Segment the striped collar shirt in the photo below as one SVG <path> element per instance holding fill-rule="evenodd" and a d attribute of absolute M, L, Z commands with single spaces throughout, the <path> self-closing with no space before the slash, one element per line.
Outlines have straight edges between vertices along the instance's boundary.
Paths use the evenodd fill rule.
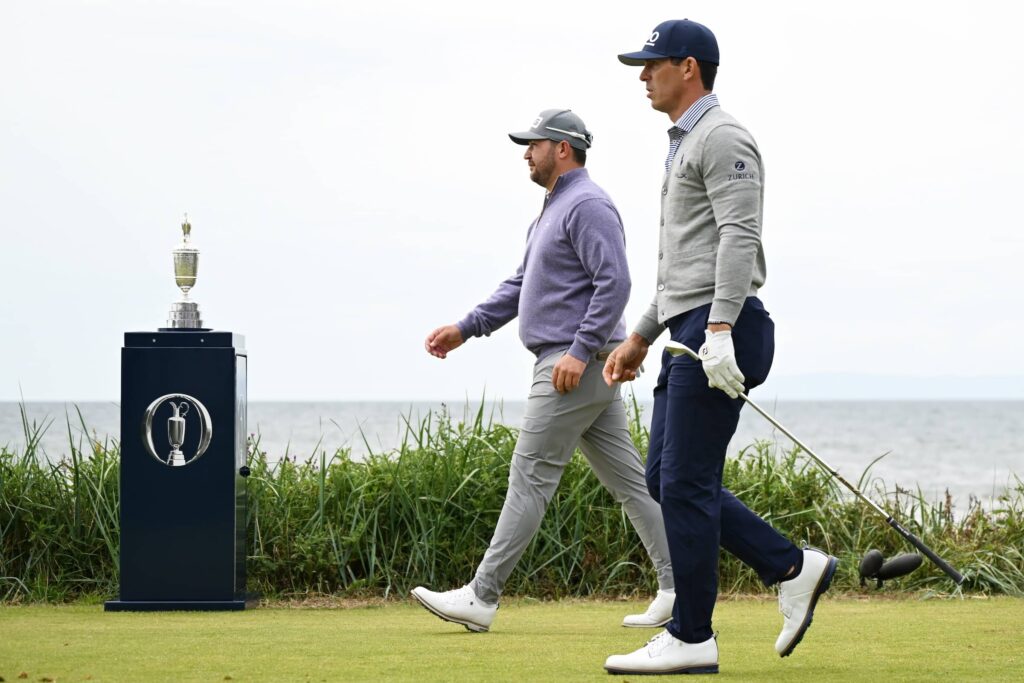
<path fill-rule="evenodd" d="M 666 173 L 670 171 L 675 156 L 685 135 L 690 132 L 703 115 L 713 107 L 719 106 L 718 96 L 711 92 L 693 103 L 668 131 L 669 139 L 669 149 L 665 164 Z"/>

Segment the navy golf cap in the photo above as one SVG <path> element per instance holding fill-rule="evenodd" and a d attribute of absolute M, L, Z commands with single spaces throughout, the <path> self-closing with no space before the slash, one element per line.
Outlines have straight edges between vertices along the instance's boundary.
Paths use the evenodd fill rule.
<path fill-rule="evenodd" d="M 531 141 L 546 139 L 554 141 L 566 141 L 570 146 L 584 151 L 592 145 L 593 136 L 587 129 L 581 118 L 570 110 L 566 109 L 549 109 L 541 112 L 532 123 L 529 131 L 509 133 L 511 140 L 517 144 L 526 145 Z"/>
<path fill-rule="evenodd" d="M 719 65 L 719 50 L 716 38 L 710 29 L 699 23 L 684 19 L 665 21 L 656 26 L 640 51 L 621 54 L 617 57 L 622 63 L 632 66 L 643 66 L 645 61 L 669 58 L 681 58 L 692 57 L 698 61 L 708 62 Z"/>

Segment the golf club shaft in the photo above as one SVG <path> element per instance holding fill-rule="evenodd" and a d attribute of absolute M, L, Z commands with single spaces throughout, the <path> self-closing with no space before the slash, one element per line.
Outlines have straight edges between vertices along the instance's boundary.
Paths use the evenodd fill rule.
<path fill-rule="evenodd" d="M 813 459 L 817 464 L 834 477 L 866 504 L 885 518 L 887 523 L 898 533 L 924 554 L 958 585 L 963 583 L 964 577 L 915 536 L 907 530 L 882 508 L 862 493 L 812 450 L 743 392 L 738 392 L 739 397 L 784 434 Z M 666 347 L 670 354 L 675 355 L 685 354 L 697 362 L 701 362 L 699 355 L 687 346 L 671 341 Z"/>
<path fill-rule="evenodd" d="M 820 466 L 844 485 L 861 500 L 886 519 L 887 524 L 924 554 L 958 585 L 963 583 L 964 577 L 940 557 L 913 534 L 906 529 L 882 508 L 861 492 L 780 423 L 742 392 L 738 395 L 749 405 L 788 437 L 802 450 L 806 453 Z"/>
<path fill-rule="evenodd" d="M 887 521 L 890 526 L 927 557 L 954 581 L 957 585 L 961 585 L 964 580 L 964 576 L 946 562 L 912 533 L 906 529 L 890 516 L 888 516 Z"/>

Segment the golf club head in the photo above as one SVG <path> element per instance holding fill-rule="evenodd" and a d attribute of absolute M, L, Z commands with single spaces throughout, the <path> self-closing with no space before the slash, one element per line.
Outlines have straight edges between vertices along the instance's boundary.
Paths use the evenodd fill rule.
<path fill-rule="evenodd" d="M 865 555 L 861 561 L 859 566 L 859 570 L 861 586 L 866 586 L 866 579 L 877 577 L 879 571 L 883 565 L 884 559 L 882 553 L 876 549 L 871 549 Z"/>
<path fill-rule="evenodd" d="M 876 577 L 879 581 L 888 580 L 907 575 L 919 567 L 922 563 L 923 559 L 921 555 L 913 553 L 899 555 L 885 562 L 877 571 Z"/>
<path fill-rule="evenodd" d="M 671 356 L 677 356 L 686 355 L 695 360 L 700 361 L 700 359 L 697 353 L 683 344 L 672 340 L 665 343 L 665 350 L 669 352 Z"/>

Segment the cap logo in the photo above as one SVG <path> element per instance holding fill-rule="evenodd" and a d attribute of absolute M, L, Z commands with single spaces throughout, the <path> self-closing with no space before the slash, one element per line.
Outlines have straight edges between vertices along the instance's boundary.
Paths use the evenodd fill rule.
<path fill-rule="evenodd" d="M 646 45 L 654 46 L 660 37 L 660 33 L 657 31 L 653 31 L 649 39 L 645 44 Z"/>
<path fill-rule="evenodd" d="M 538 127 L 541 122 L 543 118 L 542 116 L 538 116 L 535 120 L 531 125 L 530 128 L 533 129 Z"/>

